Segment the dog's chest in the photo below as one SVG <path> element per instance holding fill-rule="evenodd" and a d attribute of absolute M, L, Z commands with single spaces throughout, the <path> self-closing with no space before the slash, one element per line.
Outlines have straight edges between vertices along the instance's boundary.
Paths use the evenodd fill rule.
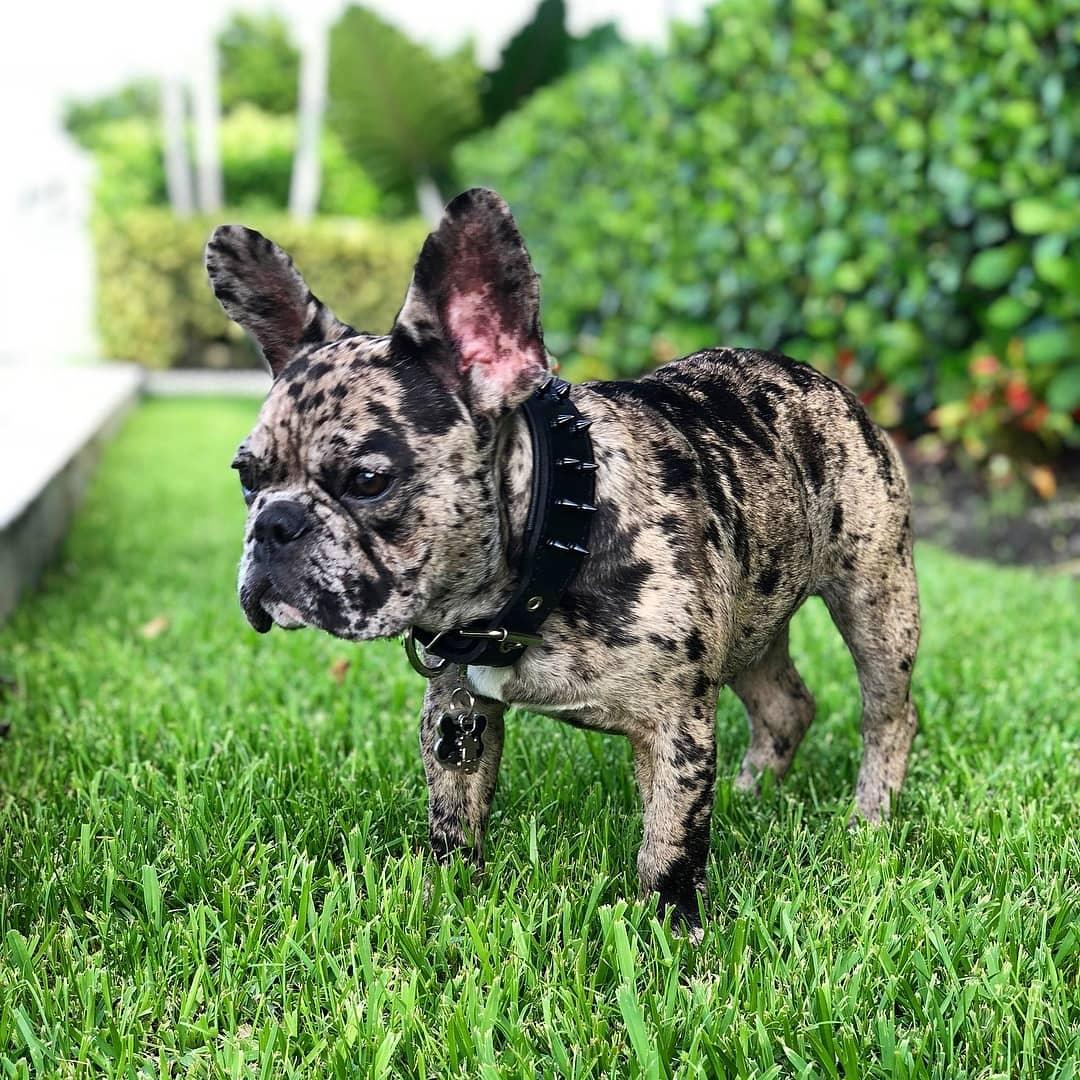
<path fill-rule="evenodd" d="M 618 730 L 620 725 L 615 711 L 609 707 L 603 694 L 576 680 L 535 679 L 519 672 L 513 667 L 499 668 L 470 666 L 467 670 L 467 686 L 475 694 L 580 726 L 602 730 Z"/>

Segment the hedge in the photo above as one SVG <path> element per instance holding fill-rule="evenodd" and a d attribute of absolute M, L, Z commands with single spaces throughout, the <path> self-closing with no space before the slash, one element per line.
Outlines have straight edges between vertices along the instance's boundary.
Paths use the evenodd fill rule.
<path fill-rule="evenodd" d="M 226 199 L 231 207 L 257 212 L 283 211 L 287 205 L 297 139 L 296 117 L 272 115 L 245 104 L 223 118 L 219 127 L 222 175 Z M 141 206 L 168 206 L 161 130 L 155 119 L 131 118 L 100 125 L 90 143 L 97 171 L 94 189 L 95 211 L 113 216 Z M 381 194 L 363 168 L 346 154 L 340 139 L 330 131 L 323 131 L 320 143 L 322 185 L 318 210 L 325 215 L 375 217 L 383 210 Z"/>
<path fill-rule="evenodd" d="M 1080 111 L 1080 8 L 1070 0 L 910 0 L 884 4 L 865 0 L 724 0 L 697 26 L 676 28 L 668 50 L 622 49 L 537 95 L 520 110 L 459 150 L 457 164 L 464 181 L 493 185 L 509 198 L 544 279 L 545 326 L 551 350 L 583 353 L 598 372 L 633 373 L 670 356 L 717 342 L 780 348 L 829 368 L 842 356 L 848 371 L 898 390 L 909 408 L 924 416 L 934 402 L 964 394 L 973 354 L 1022 355 L 1065 423 L 1080 401 Z"/>
<path fill-rule="evenodd" d="M 338 315 L 358 328 L 380 331 L 388 329 L 404 297 L 414 261 L 427 230 L 422 222 L 381 223 L 328 218 L 301 223 L 281 215 L 255 215 L 225 211 L 213 219 L 178 219 L 165 209 L 145 208 L 111 218 L 99 215 L 93 226 L 97 269 L 97 317 L 105 355 L 157 368 L 176 366 L 254 366 L 260 361 L 241 331 L 226 319 L 209 288 L 203 266 L 203 246 L 213 226 L 222 221 L 237 220 L 267 234 L 291 253 L 312 289 L 331 304 Z"/>

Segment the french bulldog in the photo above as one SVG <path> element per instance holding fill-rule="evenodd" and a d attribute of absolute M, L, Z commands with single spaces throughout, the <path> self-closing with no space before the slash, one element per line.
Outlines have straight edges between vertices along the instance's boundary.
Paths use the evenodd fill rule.
<path fill-rule="evenodd" d="M 629 739 L 645 816 L 637 867 L 642 888 L 699 936 L 716 773 L 714 726 L 718 693 L 729 685 L 746 707 L 750 740 L 733 785 L 752 793 L 766 771 L 783 778 L 814 715 L 816 704 L 789 656 L 788 622 L 809 596 L 821 596 L 855 661 L 861 692 L 863 753 L 854 799 L 856 815 L 880 823 L 900 790 L 918 721 L 909 686 L 920 633 L 908 487 L 897 453 L 851 392 L 808 366 L 773 352 L 712 347 L 667 364 L 636 380 L 575 384 L 569 398 L 592 423 L 596 496 L 588 559 L 543 625 L 542 639 L 511 666 L 443 670 L 428 682 L 420 724 L 420 748 L 428 784 L 430 843 L 442 860 L 459 853 L 479 866 L 502 751 L 505 708 L 512 705 Z M 402 306 L 388 335 L 358 331 L 342 322 L 312 294 L 288 255 L 258 232 L 230 224 L 215 229 L 205 251 L 210 282 L 224 309 L 257 343 L 275 379 L 257 421 L 235 458 L 248 510 L 239 575 L 239 602 L 256 631 L 309 626 L 355 641 L 462 626 L 497 612 L 515 590 L 530 499 L 532 450 L 519 407 L 551 374 L 540 321 L 538 278 L 507 204 L 491 190 L 473 189 L 455 198 L 423 246 Z M 486 723 L 482 758 L 470 774 L 444 768 L 434 755 L 438 722 L 463 679 Z"/>

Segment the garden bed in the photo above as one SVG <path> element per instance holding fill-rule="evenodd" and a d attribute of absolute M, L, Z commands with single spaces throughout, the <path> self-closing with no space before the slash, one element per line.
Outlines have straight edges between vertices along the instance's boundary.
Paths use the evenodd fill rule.
<path fill-rule="evenodd" d="M 918 536 L 961 553 L 1006 564 L 1025 564 L 1046 566 L 1080 576 L 1080 456 L 1067 456 L 1058 463 L 1055 496 L 1049 500 L 1040 499 L 1016 480 L 1008 491 L 992 491 L 982 473 L 949 460 L 935 464 L 919 461 L 909 454 L 906 463 L 913 494 L 915 531 Z"/>
<path fill-rule="evenodd" d="M 819 603 L 810 603 L 793 624 L 793 652 L 819 702 L 819 716 L 785 785 L 750 803 L 730 790 L 746 733 L 737 700 L 725 693 L 718 709 L 719 770 L 706 935 L 697 951 L 658 925 L 653 906 L 633 901 L 640 819 L 626 744 L 527 715 L 511 715 L 485 877 L 471 885 L 460 867 L 440 872 L 424 854 L 425 794 L 415 724 L 423 687 L 393 642 L 353 646 L 311 633 L 254 635 L 239 612 L 233 591 L 244 506 L 228 460 L 256 412 L 250 400 L 145 403 L 110 448 L 58 566 L 0 633 L 9 737 L 0 744 L 0 1068 L 10 1075 L 78 1074 L 470 1076 L 596 1075 L 1065 1076 L 1078 1056 L 1080 741 L 1075 643 L 1080 637 L 1080 584 L 964 560 L 923 544 L 917 551 L 926 627 L 914 685 L 923 720 L 903 801 L 894 824 L 877 832 L 845 827 L 858 759 L 857 690 L 852 665 Z"/>

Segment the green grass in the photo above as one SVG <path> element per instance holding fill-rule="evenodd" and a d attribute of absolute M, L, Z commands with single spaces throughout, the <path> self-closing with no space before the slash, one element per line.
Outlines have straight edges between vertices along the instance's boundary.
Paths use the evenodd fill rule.
<path fill-rule="evenodd" d="M 923 722 L 899 816 L 881 832 L 845 828 L 858 757 L 857 694 L 851 662 L 816 601 L 795 619 L 794 650 L 820 711 L 787 783 L 748 803 L 719 783 L 710 869 L 711 921 L 697 950 L 658 924 L 654 906 L 634 900 L 639 816 L 626 745 L 527 715 L 512 715 L 483 879 L 472 885 L 460 866 L 441 872 L 424 855 L 425 797 L 415 731 L 422 686 L 393 642 L 354 647 L 314 633 L 254 635 L 243 620 L 232 593 L 244 506 L 227 462 L 255 412 L 251 402 L 145 404 L 111 447 L 57 569 L 0 633 L 0 670 L 18 685 L 2 705 L 13 727 L 0 752 L 0 1075 L 521 1077 L 558 1076 L 1076 1076 L 1080 1070 L 1080 686 L 1080 587 L 1068 580 L 970 563 L 925 547 L 918 552 L 926 631 L 915 678 Z M 746 736 L 738 702 L 725 693 L 718 717 L 720 774 L 733 773 Z M 161 616 L 169 625 L 155 636 L 144 631 Z"/>

